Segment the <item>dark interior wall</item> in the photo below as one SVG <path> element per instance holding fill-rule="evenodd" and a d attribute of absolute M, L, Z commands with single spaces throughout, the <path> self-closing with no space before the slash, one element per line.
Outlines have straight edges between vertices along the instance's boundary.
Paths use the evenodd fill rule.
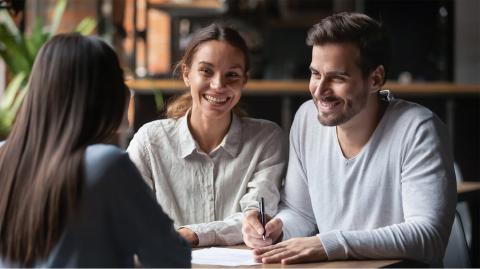
<path fill-rule="evenodd" d="M 376 19 L 382 21 L 389 31 L 392 39 L 392 62 L 388 79 L 397 80 L 400 74 L 407 72 L 411 75 L 412 80 L 419 81 L 453 81 L 453 26 L 454 6 L 453 1 L 439 0 L 366 0 L 364 5 L 365 13 Z M 323 17 L 319 17 L 317 21 L 307 20 L 303 22 L 286 20 L 283 24 L 265 26 L 262 34 L 267 37 L 264 44 L 267 59 L 265 67 L 264 78 L 286 79 L 293 78 L 303 78 L 308 77 L 308 67 L 310 59 L 310 49 L 305 44 L 308 28 Z"/>
<path fill-rule="evenodd" d="M 397 80 L 402 72 L 406 72 L 410 73 L 413 80 L 418 81 L 452 81 L 453 77 L 453 41 L 454 5 L 453 1 L 439 0 L 416 1 L 410 0 L 391 0 L 387 1 L 375 0 L 367 0 L 365 3 L 365 13 L 382 22 L 386 25 L 392 39 L 392 63 L 388 79 Z"/>
<path fill-rule="evenodd" d="M 400 75 L 408 73 L 413 82 L 426 81 L 432 82 L 451 81 L 454 69 L 453 60 L 453 41 L 454 1 L 448 0 L 365 0 L 363 7 L 365 13 L 383 22 L 387 27 L 392 38 L 392 47 L 393 53 L 388 80 L 397 81 Z M 314 20 L 310 17 L 303 20 L 301 12 L 296 14 L 295 18 L 283 18 L 272 0 L 268 2 L 273 6 L 258 11 L 243 13 L 237 10 L 232 16 L 226 16 L 230 21 L 237 23 L 241 31 L 250 41 L 256 40 L 252 54 L 252 79 L 306 79 L 310 76 L 308 68 L 311 58 L 311 48 L 304 43 L 309 27 L 326 15 L 331 14 L 333 9 L 322 13 Z M 455 151 L 455 158 L 464 173 L 464 177 L 470 180 L 480 180 L 480 96 L 454 98 L 455 110 L 453 146 Z M 269 119 L 281 125 L 281 96 L 244 96 L 242 100 L 250 116 Z M 401 97 L 421 104 L 435 112 L 442 120 L 446 121 L 445 105 L 448 97 L 426 98 Z M 291 97 L 292 119 L 294 113 L 303 102 L 309 99 L 308 89 L 305 89 L 306 95 Z M 206 24 L 204 19 L 200 24 Z M 311 3 L 307 6 L 312 9 Z M 333 4 L 326 7 L 332 8 Z"/>

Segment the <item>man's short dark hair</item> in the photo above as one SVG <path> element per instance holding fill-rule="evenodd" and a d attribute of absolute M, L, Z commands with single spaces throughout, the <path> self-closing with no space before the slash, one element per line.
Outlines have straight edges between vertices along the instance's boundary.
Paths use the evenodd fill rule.
<path fill-rule="evenodd" d="M 358 64 L 365 78 L 379 66 L 383 64 L 386 74 L 390 58 L 390 41 L 385 28 L 382 23 L 378 22 L 366 15 L 358 13 L 353 13 L 343 12 L 326 17 L 316 24 L 309 30 L 306 42 L 308 46 L 323 45 L 329 43 L 351 43 L 360 49 L 360 61 Z"/>

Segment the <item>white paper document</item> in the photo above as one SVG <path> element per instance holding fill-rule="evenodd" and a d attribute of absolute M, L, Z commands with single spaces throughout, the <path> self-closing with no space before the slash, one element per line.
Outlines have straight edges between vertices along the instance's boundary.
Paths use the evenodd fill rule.
<path fill-rule="evenodd" d="M 192 264 L 212 265 L 231 266 L 240 266 L 255 265 L 260 263 L 255 262 L 253 256 L 252 250 L 246 249 L 240 249 L 222 248 L 212 247 L 207 249 L 194 250 L 192 253 Z"/>

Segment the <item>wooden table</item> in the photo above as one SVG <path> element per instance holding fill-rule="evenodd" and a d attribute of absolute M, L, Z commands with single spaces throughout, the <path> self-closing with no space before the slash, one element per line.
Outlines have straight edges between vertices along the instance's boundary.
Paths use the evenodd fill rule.
<path fill-rule="evenodd" d="M 414 262 L 403 260 L 350 260 L 348 261 L 333 261 L 327 262 L 307 263 L 290 265 L 274 264 L 264 264 L 248 266 L 241 266 L 244 268 L 309 268 L 376 268 L 393 267 L 397 268 L 406 267 L 419 267 L 419 264 Z M 192 264 L 192 268 L 228 268 L 225 266 L 202 265 Z"/>
<path fill-rule="evenodd" d="M 396 259 L 388 259 L 386 260 L 357 260 L 335 261 L 327 261 L 323 262 L 307 263 L 288 265 L 283 265 L 279 263 L 271 264 L 263 264 L 248 266 L 240 266 L 246 268 L 311 268 L 375 268 L 394 267 L 398 268 L 403 267 L 425 267 L 423 263 L 408 260 Z M 192 268 L 235 268 L 228 266 L 222 266 L 206 265 L 192 264 Z M 228 248 L 243 249 L 249 249 L 245 245 L 229 246 Z M 203 249 L 201 248 L 195 248 L 192 250 L 199 249 Z"/>

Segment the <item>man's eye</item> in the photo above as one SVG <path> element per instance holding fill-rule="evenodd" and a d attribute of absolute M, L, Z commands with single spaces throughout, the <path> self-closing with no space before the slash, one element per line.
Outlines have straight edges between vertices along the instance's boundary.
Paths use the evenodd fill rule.
<path fill-rule="evenodd" d="M 333 82 L 334 81 L 341 82 L 345 81 L 345 78 L 341 76 L 336 76 L 332 77 Z"/>

